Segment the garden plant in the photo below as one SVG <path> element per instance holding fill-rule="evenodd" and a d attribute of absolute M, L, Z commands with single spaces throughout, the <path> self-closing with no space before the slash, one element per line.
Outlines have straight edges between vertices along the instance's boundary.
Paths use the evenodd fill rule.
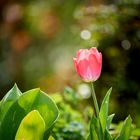
<path fill-rule="evenodd" d="M 128 116 L 124 122 L 124 123 L 120 132 L 117 136 L 113 137 L 113 135 L 112 137 L 109 131 L 110 125 L 114 116 L 114 114 L 109 115 L 108 112 L 109 99 L 112 89 L 111 87 L 107 92 L 106 95 L 103 100 L 101 106 L 99 110 L 99 108 L 93 84 L 92 82 L 95 82 L 99 77 L 101 73 L 102 63 L 102 54 L 94 47 L 90 49 L 82 49 L 77 52 L 77 58 L 74 58 L 75 65 L 77 72 L 82 79 L 86 82 L 90 82 L 91 83 L 92 91 L 92 95 L 94 103 L 95 113 L 96 115 L 93 114 L 90 125 L 90 133 L 88 137 L 89 140 L 114 140 L 112 139 L 119 140 L 127 140 L 130 138 L 131 130 L 131 126 L 132 120 L 130 116 Z"/>
<path fill-rule="evenodd" d="M 50 139 L 48 140 L 59 139 L 54 135 L 58 131 L 54 131 L 57 124 L 57 120 L 59 120 L 59 110 L 56 104 L 51 97 L 50 97 L 45 93 L 39 89 L 34 89 L 21 93 L 16 84 L 15 84 L 13 88 L 4 96 L 0 103 L 0 140 L 45 140 Z M 98 49 L 94 47 L 90 49 L 80 49 L 77 53 L 76 59 L 74 57 L 74 62 L 77 73 L 81 77 L 83 81 L 91 84 L 92 94 L 94 106 L 95 113 L 93 113 L 90 121 L 90 125 L 88 129 L 88 134 L 84 136 L 84 139 L 91 140 L 129 140 L 131 135 L 132 129 L 132 120 L 130 116 L 127 117 L 122 126 L 118 134 L 111 134 L 110 128 L 114 115 L 114 114 L 109 115 L 109 100 L 112 88 L 108 90 L 104 98 L 100 107 L 99 106 L 96 97 L 94 86 L 95 81 L 98 80 L 101 74 L 102 64 L 102 53 L 97 50 Z M 64 140 L 61 137 L 60 140 Z M 88 128 L 88 123 L 86 125 Z M 60 127 L 65 127 L 64 125 Z M 77 125 L 72 125 L 75 126 Z M 63 138 L 66 139 L 68 138 Z"/>

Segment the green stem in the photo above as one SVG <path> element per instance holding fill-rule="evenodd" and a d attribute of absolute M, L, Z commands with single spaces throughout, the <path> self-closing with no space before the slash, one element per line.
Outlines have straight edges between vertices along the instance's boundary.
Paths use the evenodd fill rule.
<path fill-rule="evenodd" d="M 93 83 L 91 83 L 92 91 L 92 98 L 93 96 L 94 105 L 96 116 L 97 118 L 99 115 L 99 109 L 97 100 L 95 92 Z"/>

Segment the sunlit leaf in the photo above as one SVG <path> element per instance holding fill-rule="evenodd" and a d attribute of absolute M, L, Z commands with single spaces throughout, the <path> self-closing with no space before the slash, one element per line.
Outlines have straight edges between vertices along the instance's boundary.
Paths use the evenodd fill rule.
<path fill-rule="evenodd" d="M 8 110 L 11 106 L 19 97 L 22 93 L 21 92 L 18 88 L 16 84 L 15 84 L 13 88 L 5 95 L 1 101 L 0 106 L 0 120 L 1 122 L 3 118 Z"/>
<path fill-rule="evenodd" d="M 107 93 L 103 100 L 103 102 L 102 102 L 99 114 L 99 117 L 103 132 L 104 133 L 106 128 L 107 122 L 108 110 L 109 100 L 110 94 L 112 90 L 112 88 L 110 88 Z"/>
<path fill-rule="evenodd" d="M 45 122 L 46 126 L 46 130 L 48 130 L 54 124 L 58 117 L 58 109 L 56 105 L 50 97 L 39 89 L 33 89 L 22 94 L 19 98 L 10 108 L 6 114 L 1 124 L 0 131 L 0 139 L 14 139 L 16 133 L 21 121 L 30 111 L 34 110 L 38 110 L 38 111 L 42 117 Z"/>
<path fill-rule="evenodd" d="M 55 140 L 54 137 L 50 136 L 48 140 Z"/>
<path fill-rule="evenodd" d="M 109 128 L 113 119 L 113 118 L 115 114 L 112 114 L 108 116 L 107 119 L 107 128 L 109 131 Z"/>
<path fill-rule="evenodd" d="M 29 112 L 23 119 L 21 122 L 21 123 L 17 131 L 17 133 L 15 139 L 16 140 L 43 140 L 43 136 L 45 131 L 45 123 L 43 119 L 37 110 L 32 110 L 34 111 Z"/>

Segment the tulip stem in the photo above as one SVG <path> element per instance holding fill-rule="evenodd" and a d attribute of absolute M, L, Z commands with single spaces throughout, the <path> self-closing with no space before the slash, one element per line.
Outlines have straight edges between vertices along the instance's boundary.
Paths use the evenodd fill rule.
<path fill-rule="evenodd" d="M 91 83 L 92 91 L 92 96 L 94 103 L 95 113 L 97 118 L 99 115 L 99 109 L 97 100 L 95 92 L 93 83 Z"/>

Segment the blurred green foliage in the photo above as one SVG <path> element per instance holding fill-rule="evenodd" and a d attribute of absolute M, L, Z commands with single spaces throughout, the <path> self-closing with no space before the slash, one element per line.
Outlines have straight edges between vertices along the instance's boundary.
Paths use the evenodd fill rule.
<path fill-rule="evenodd" d="M 80 96 L 75 97 L 74 98 L 73 93 L 78 94 L 77 91 L 69 87 L 67 87 L 64 91 L 64 92 L 60 94 L 61 93 L 52 94 L 52 96 L 51 96 L 55 101 L 60 111 L 60 115 L 54 127 L 52 135 L 55 139 L 62 140 L 71 140 L 69 139 L 75 140 L 80 139 L 78 140 L 83 140 L 87 138 L 89 134 L 90 130 L 90 125 L 86 125 L 89 124 L 92 117 L 93 111 L 93 107 L 89 105 L 85 104 L 85 103 L 85 99 L 82 99 L 78 97 Z M 123 122 L 119 122 L 118 124 L 112 123 L 109 128 L 110 132 L 114 139 L 119 134 L 123 124 Z M 132 127 L 131 132 L 131 140 L 138 140 L 140 137 L 140 128 L 136 127 L 133 123 Z M 85 106 L 81 107 L 81 103 L 83 103 L 84 105 Z M 69 94 L 69 99 L 67 95 L 66 97 L 65 94 Z M 130 133 L 126 133 L 126 135 L 129 135 Z M 92 125 L 95 126 L 94 122 Z M 119 137 L 120 139 L 122 138 L 120 137 Z M 74 105 L 75 107 L 72 106 Z"/>

